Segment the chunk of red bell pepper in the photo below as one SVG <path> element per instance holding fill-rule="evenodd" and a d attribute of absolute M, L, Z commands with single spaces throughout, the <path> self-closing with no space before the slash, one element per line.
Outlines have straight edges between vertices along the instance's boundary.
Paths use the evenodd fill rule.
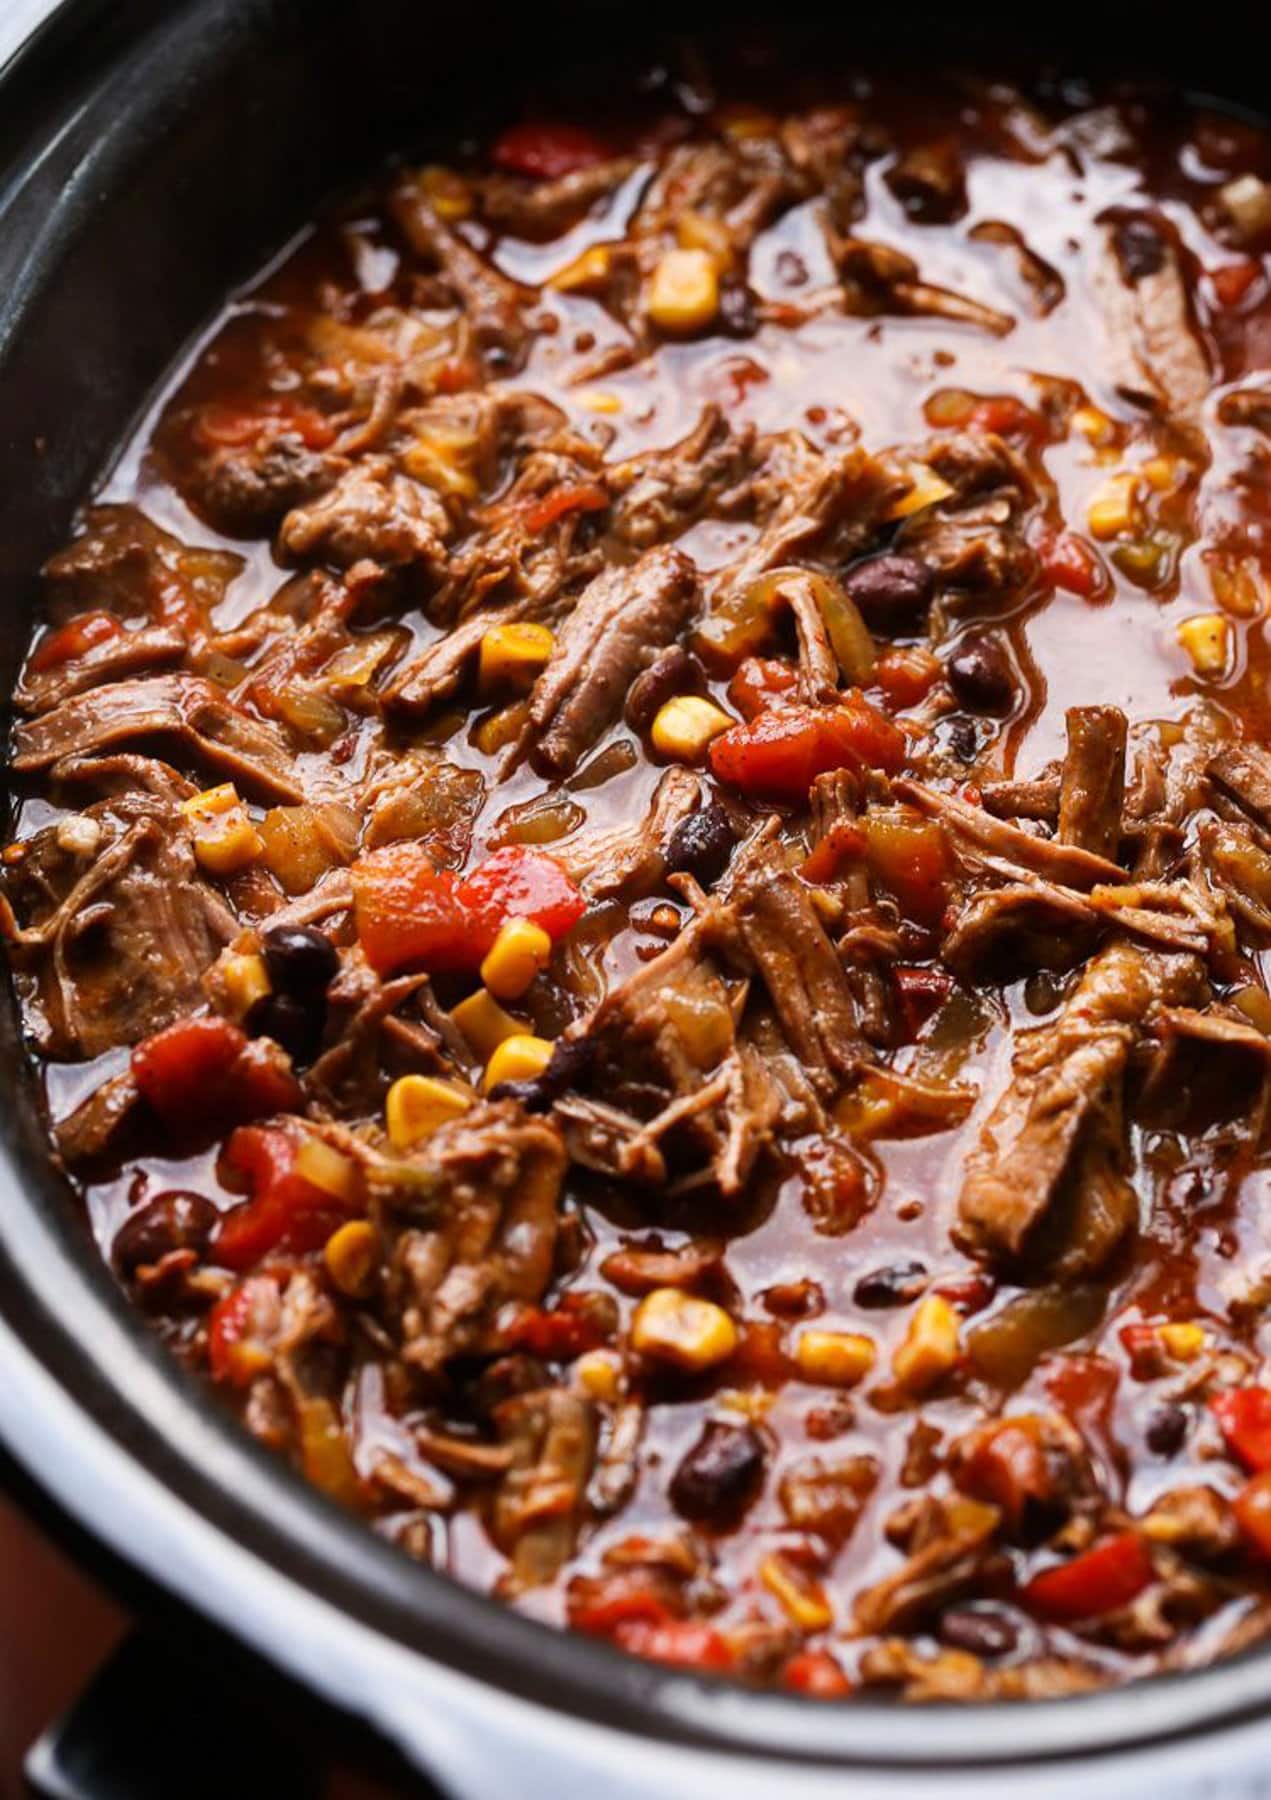
<path fill-rule="evenodd" d="M 1051 586 L 1087 599 L 1093 599 L 1109 588 L 1109 578 L 1100 557 L 1084 540 L 1067 530 L 1057 530 L 1042 524 L 1031 535 L 1042 573 Z"/>
<path fill-rule="evenodd" d="M 272 1345 L 281 1324 L 281 1297 L 278 1283 L 272 1276 L 258 1275 L 239 1283 L 218 1301 L 210 1314 L 208 1328 L 208 1362 L 213 1379 L 243 1388 L 271 1367 Z"/>
<path fill-rule="evenodd" d="M 595 482 L 559 486 L 546 495 L 529 503 L 524 514 L 526 529 L 536 533 L 544 532 L 561 518 L 572 512 L 589 512 L 602 510 L 608 506 L 610 497 L 607 491 Z"/>
<path fill-rule="evenodd" d="M 786 1687 L 811 1697 L 821 1699 L 835 1699 L 844 1697 L 852 1692 L 852 1684 L 832 1655 L 826 1650 L 806 1650 L 797 1653 L 788 1660 L 782 1672 L 782 1680 Z"/>
<path fill-rule="evenodd" d="M 479 959 L 489 950 L 502 925 L 512 918 L 525 918 L 537 924 L 554 942 L 568 933 L 586 908 L 579 889 L 562 865 L 547 853 L 528 846 L 508 845 L 496 851 L 461 882 L 457 895 L 468 918 Z"/>
<path fill-rule="evenodd" d="M 1209 1403 L 1229 1448 L 1252 1474 L 1271 1469 L 1271 1390 L 1256 1385 L 1225 1390 L 1213 1396 Z"/>
<path fill-rule="evenodd" d="M 837 704 L 825 707 L 781 706 L 765 711 L 753 720 L 730 728 L 713 741 L 709 755 L 714 776 L 752 798 L 797 804 L 805 799 L 815 777 L 832 769 L 865 765 L 895 774 L 905 761 L 905 734 L 854 690 Z"/>
<path fill-rule="evenodd" d="M 1021 1592 L 1025 1605 L 1037 1615 L 1055 1622 L 1074 1622 L 1111 1613 L 1129 1604 L 1154 1578 L 1153 1564 L 1139 1536 L 1130 1530 L 1107 1539 L 1061 1565 L 1046 1570 L 1033 1578 Z"/>
<path fill-rule="evenodd" d="M 296 1107 L 300 1098 L 300 1090 L 286 1058 L 265 1040 L 251 1042 L 240 1028 L 221 1017 L 215 1015 L 178 1021 L 134 1046 L 130 1068 L 140 1094 L 169 1128 L 179 1130 L 202 1126 L 211 1129 L 228 1122 L 243 1121 Z"/>
<path fill-rule="evenodd" d="M 1247 1482 L 1233 1501 L 1233 1509 L 1238 1523 L 1248 1543 L 1261 1557 L 1271 1559 L 1271 1469 L 1254 1476 Z"/>
<path fill-rule="evenodd" d="M 735 1659 L 727 1640 L 714 1627 L 692 1620 L 669 1620 L 661 1623 L 633 1620 L 617 1627 L 613 1633 L 613 1641 L 628 1652 L 650 1660 L 676 1667 L 713 1671 L 725 1671 L 732 1667 Z"/>
<path fill-rule="evenodd" d="M 299 1144 L 281 1127 L 250 1125 L 235 1129 L 223 1152 L 223 1165 L 228 1173 L 246 1179 L 250 1197 L 223 1215 L 212 1237 L 211 1253 L 216 1262 L 234 1270 L 247 1269 L 275 1250 L 301 1254 L 320 1248 L 335 1229 L 357 1208 L 307 1179 L 295 1169 Z"/>
<path fill-rule="evenodd" d="M 505 130 L 492 146 L 491 159 L 496 166 L 509 172 L 541 180 L 553 180 L 607 160 L 609 152 L 603 140 L 584 128 L 564 122 L 528 121 Z"/>

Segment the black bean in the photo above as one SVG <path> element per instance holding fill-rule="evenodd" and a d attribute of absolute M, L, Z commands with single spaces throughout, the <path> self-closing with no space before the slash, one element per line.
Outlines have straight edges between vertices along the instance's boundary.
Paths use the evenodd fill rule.
<path fill-rule="evenodd" d="M 1006 713 L 1011 707 L 1016 697 L 1016 680 L 1009 653 L 1000 637 L 988 632 L 972 631 L 962 637 L 946 664 L 946 673 L 953 692 L 960 704 L 973 711 L 994 714 Z"/>
<path fill-rule="evenodd" d="M 648 731 L 662 705 L 676 694 L 697 691 L 703 684 L 702 670 L 696 659 L 680 645 L 671 645 L 659 653 L 655 660 L 634 680 L 628 692 L 624 710 L 625 721 L 635 730 L 643 733 Z"/>
<path fill-rule="evenodd" d="M 764 1442 L 752 1424 L 734 1424 L 713 1420 L 707 1423 L 697 1442 L 681 1461 L 670 1482 L 670 1498 L 679 1514 L 694 1521 L 727 1521 L 739 1515 L 753 1498 L 762 1478 L 765 1460 Z"/>
<path fill-rule="evenodd" d="M 250 1009 L 244 1021 L 245 1028 L 252 1037 L 269 1037 L 281 1046 L 299 1064 L 306 1064 L 314 1059 L 322 1032 L 324 1018 L 322 1000 L 307 1003 L 287 993 L 272 993 L 261 997 Z"/>
<path fill-rule="evenodd" d="M 1165 1403 L 1154 1409 L 1147 1423 L 1145 1441 L 1150 1451 L 1157 1456 L 1172 1457 L 1182 1446 L 1187 1432 L 1188 1420 L 1186 1411 L 1180 1405 Z"/>
<path fill-rule="evenodd" d="M 555 1100 L 583 1077 L 593 1059 L 594 1049 L 590 1039 L 560 1040 L 555 1043 L 552 1055 L 546 1067 L 538 1077 L 528 1080 L 502 1082 L 491 1089 L 488 1098 L 492 1101 L 507 1099 L 519 1100 L 528 1113 L 542 1113 L 548 1111 Z"/>
<path fill-rule="evenodd" d="M 864 1275 L 857 1281 L 854 1291 L 854 1302 L 863 1309 L 880 1309 L 906 1304 L 921 1296 L 927 1286 L 928 1273 L 923 1263 L 912 1261 L 888 1266 Z"/>
<path fill-rule="evenodd" d="M 725 281 L 721 286 L 719 300 L 719 323 L 725 334 L 735 337 L 750 337 L 754 335 L 758 321 L 754 298 L 747 286 L 740 281 Z"/>
<path fill-rule="evenodd" d="M 917 558 L 899 553 L 878 555 L 848 571 L 845 584 L 851 597 L 871 623 L 883 625 L 908 619 L 925 609 L 932 596 L 934 583 L 931 570 Z"/>
<path fill-rule="evenodd" d="M 112 1260 L 121 1274 L 130 1275 L 142 1266 L 156 1263 L 173 1250 L 202 1248 L 217 1220 L 218 1212 L 212 1201 L 200 1194 L 174 1189 L 157 1196 L 130 1214 L 116 1233 L 112 1246 Z"/>
<path fill-rule="evenodd" d="M 1128 282 L 1135 284 L 1145 277 L 1158 273 L 1165 263 L 1166 247 L 1161 233 L 1151 220 L 1133 217 L 1118 221 L 1113 228 L 1113 238 L 1122 273 Z"/>
<path fill-rule="evenodd" d="M 282 926 L 266 930 L 263 936 L 264 957 L 272 985 L 276 992 L 307 999 L 323 995 L 339 969 L 339 958 L 334 946 L 326 935 L 312 927 Z"/>
<path fill-rule="evenodd" d="M 692 814 L 678 825 L 672 835 L 667 850 L 668 872 L 689 873 L 704 887 L 710 887 L 723 873 L 736 842 L 727 813 L 721 805 L 714 803 Z"/>
<path fill-rule="evenodd" d="M 938 1631 L 940 1639 L 950 1646 L 972 1652 L 979 1657 L 995 1657 L 1007 1654 L 1017 1647 L 1019 1636 L 1018 1627 L 1008 1616 L 990 1607 L 968 1606 L 949 1609 L 941 1613 Z"/>

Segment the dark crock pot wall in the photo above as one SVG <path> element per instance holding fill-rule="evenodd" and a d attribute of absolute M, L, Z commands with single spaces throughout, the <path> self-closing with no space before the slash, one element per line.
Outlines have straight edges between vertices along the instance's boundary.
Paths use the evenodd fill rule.
<path fill-rule="evenodd" d="M 6 478 L 0 485 L 0 672 L 11 690 L 35 595 L 32 572 L 57 545 L 154 386 L 231 286 L 244 279 L 305 219 L 320 196 L 372 166 L 392 146 L 422 147 L 514 112 L 531 78 L 593 95 L 657 44 L 662 30 L 692 25 L 734 46 L 749 28 L 733 9 L 640 7 L 638 28 L 618 7 L 596 4 L 482 11 L 476 54 L 469 16 L 402 0 L 343 5 L 286 0 L 210 0 L 167 6 L 79 0 L 7 74 L 0 97 L 0 430 Z M 291 1579 L 381 1633 L 494 1685 L 565 1710 L 654 1734 L 783 1754 L 905 1766 L 935 1758 L 965 1764 L 1065 1752 L 1169 1734 L 1260 1706 L 1266 1676 L 1254 1661 L 1117 1694 L 1009 1711 L 930 1709 L 916 1717 L 871 1702 L 838 1710 L 778 1696 L 739 1696 L 547 1631 L 402 1559 L 306 1489 L 228 1423 L 158 1350 L 95 1258 L 71 1190 L 52 1167 L 7 992 L 0 1008 L 0 1053 L 14 1077 L 0 1123 L 0 1314 L 73 1403 L 85 1427 L 74 1461 L 80 1479 L 94 1456 L 90 1419 L 187 1506 Z M 1180 69 L 1190 84 L 1240 101 L 1262 65 L 1261 57 L 1178 20 L 1173 44 L 1160 13 L 1136 6 L 1109 18 L 1071 7 L 1047 26 L 1051 48 L 1080 70 L 1098 58 L 1134 71 Z M 838 12 L 835 33 L 851 60 L 913 55 L 987 64 L 1016 48 L 997 8 L 939 13 L 909 6 L 898 39 L 888 15 Z M 0 1428 L 48 1488 L 60 1490 L 57 1448 L 0 1391 Z M 118 1516 L 96 1522 L 117 1551 L 147 1560 Z M 826 66 L 825 26 L 797 24 L 810 66 Z M 93 1507 L 83 1493 L 66 1498 L 91 1527 Z M 203 1589 L 219 1578 L 201 1538 Z M 174 1582 L 185 1598 L 199 1584 L 187 1575 Z M 1042 57 L 1035 35 L 1023 60 Z"/>

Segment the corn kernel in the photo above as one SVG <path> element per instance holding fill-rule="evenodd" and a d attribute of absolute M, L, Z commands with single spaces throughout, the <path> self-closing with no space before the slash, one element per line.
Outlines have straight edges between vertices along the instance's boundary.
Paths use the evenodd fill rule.
<path fill-rule="evenodd" d="M 876 1346 L 868 1335 L 809 1328 L 802 1333 L 796 1344 L 794 1353 L 797 1366 L 806 1380 L 825 1385 L 841 1387 L 853 1386 L 867 1375 L 875 1362 Z"/>
<path fill-rule="evenodd" d="M 475 500 L 480 490 L 476 476 L 468 465 L 474 450 L 473 440 L 469 437 L 433 431 L 421 435 L 397 454 L 402 469 L 413 478 L 426 484 L 442 495 L 465 501 Z"/>
<path fill-rule="evenodd" d="M 1190 657 L 1196 674 L 1202 677 L 1220 675 L 1226 671 L 1231 657 L 1231 628 L 1227 619 L 1221 614 L 1192 615 L 1177 627 L 1178 641 Z"/>
<path fill-rule="evenodd" d="M 732 260 L 733 244 L 726 225 L 720 220 L 690 211 L 681 215 L 676 224 L 677 243 L 681 249 L 704 251 L 720 269 L 726 269 Z"/>
<path fill-rule="evenodd" d="M 504 922 L 480 968 L 481 978 L 488 990 L 501 1000 L 514 1000 L 523 995 L 537 974 L 547 967 L 551 957 L 552 941 L 548 933 L 530 919 L 515 918 Z"/>
<path fill-rule="evenodd" d="M 1087 511 L 1087 525 L 1092 535 L 1101 540 L 1112 539 L 1122 532 L 1133 530 L 1139 522 L 1138 477 L 1135 472 L 1121 472 L 1101 484 L 1089 503 Z"/>
<path fill-rule="evenodd" d="M 487 1059 L 501 1043 L 524 1033 L 524 1025 L 504 1010 L 487 990 L 482 988 L 453 1008 L 450 1016 L 480 1058 Z"/>
<path fill-rule="evenodd" d="M 665 253 L 656 266 L 650 279 L 645 300 L 645 312 L 655 326 L 668 333 L 690 333 L 705 328 L 715 319 L 719 304 L 719 279 L 716 264 L 708 253 L 700 249 L 675 249 Z"/>
<path fill-rule="evenodd" d="M 1237 618 L 1248 619 L 1258 617 L 1266 611 L 1268 600 L 1268 581 L 1254 557 L 1238 559 L 1219 553 L 1206 553 L 1205 557 L 1214 598 L 1223 611 Z"/>
<path fill-rule="evenodd" d="M 734 723 L 732 718 L 711 701 L 695 695 L 679 695 L 665 702 L 654 718 L 650 734 L 653 747 L 660 755 L 684 762 L 696 762 L 704 755 L 711 741 Z"/>
<path fill-rule="evenodd" d="M 1194 1322 L 1163 1323 L 1158 1329 L 1158 1336 L 1167 1353 L 1176 1361 L 1192 1362 L 1206 1349 L 1207 1335 L 1204 1328 Z"/>
<path fill-rule="evenodd" d="M 735 1350 L 738 1339 L 737 1328 L 726 1310 L 713 1303 L 687 1294 L 675 1288 L 665 1287 L 653 1290 L 640 1303 L 632 1318 L 631 1343 L 639 1353 L 691 1373 L 700 1372 L 726 1360 Z"/>
<path fill-rule="evenodd" d="M 894 521 L 910 516 L 949 497 L 953 492 L 951 485 L 924 464 L 915 464 L 908 471 L 911 482 L 909 490 L 890 505 L 883 515 L 885 520 Z"/>
<path fill-rule="evenodd" d="M 220 960 L 218 972 L 225 998 L 232 1016 L 242 1018 L 256 1002 L 270 992 L 271 984 L 263 957 L 254 953 L 227 953 Z"/>
<path fill-rule="evenodd" d="M 1070 424 L 1093 446 L 1100 447 L 1107 445 L 1113 438 L 1115 431 L 1114 423 L 1106 413 L 1091 405 L 1084 405 L 1074 410 Z"/>
<path fill-rule="evenodd" d="M 568 292 L 594 292 L 602 290 L 608 283 L 612 269 L 612 249 L 605 245 L 593 245 L 549 277 L 545 285 L 556 290 Z"/>
<path fill-rule="evenodd" d="M 472 1105 L 472 1096 L 455 1083 L 417 1074 L 409 1074 L 398 1079 L 390 1086 L 385 1103 L 385 1120 L 389 1139 L 395 1150 L 408 1151 L 427 1138 L 444 1123 L 463 1114 Z"/>
<path fill-rule="evenodd" d="M 487 630 L 481 639 L 478 656 L 478 679 L 480 691 L 484 694 L 496 689 L 512 687 L 526 691 L 552 655 L 555 639 L 550 629 L 540 624 L 524 622 L 496 625 Z"/>
<path fill-rule="evenodd" d="M 469 216 L 473 206 L 472 194 L 466 182 L 455 171 L 439 165 L 431 165 L 420 171 L 419 184 L 436 215 L 444 221 L 455 221 Z"/>
<path fill-rule="evenodd" d="M 504 1082 L 532 1080 L 542 1074 L 553 1054 L 554 1045 L 550 1040 L 520 1033 L 500 1043 L 488 1060 L 482 1086 L 487 1091 Z"/>
<path fill-rule="evenodd" d="M 378 1233 L 368 1220 L 353 1220 L 341 1226 L 327 1239 L 323 1253 L 325 1266 L 332 1281 L 341 1292 L 352 1298 L 365 1298 L 372 1289 L 380 1252 Z"/>
<path fill-rule="evenodd" d="M 940 1295 L 930 1294 L 920 1302 L 910 1320 L 905 1338 L 893 1355 L 893 1371 L 900 1385 L 915 1394 L 924 1392 L 950 1372 L 956 1364 L 959 1353 L 959 1319 L 952 1306 Z"/>
<path fill-rule="evenodd" d="M 358 1169 L 353 1160 L 319 1137 L 307 1136 L 296 1153 L 294 1171 L 300 1178 L 343 1203 L 349 1203 L 356 1198 L 358 1190 Z"/>
<path fill-rule="evenodd" d="M 598 1349 L 583 1354 L 574 1365 L 575 1376 L 582 1389 L 589 1397 L 602 1402 L 611 1402 L 619 1397 L 621 1384 L 620 1365 L 612 1352 Z"/>
<path fill-rule="evenodd" d="M 600 414 L 616 414 L 622 410 L 622 400 L 619 395 L 607 390 L 591 389 L 581 391 L 577 396 L 578 403 L 588 410 Z"/>
<path fill-rule="evenodd" d="M 1144 462 L 1138 472 L 1156 492 L 1167 492 L 1177 484 L 1180 467 L 1179 459 L 1168 455 L 1159 455 Z"/>
<path fill-rule="evenodd" d="M 833 1611 L 821 1585 L 805 1571 L 796 1567 L 790 1559 L 778 1552 L 764 1558 L 758 1571 L 761 1582 L 775 1597 L 794 1624 L 807 1633 L 828 1629 L 833 1623 Z"/>

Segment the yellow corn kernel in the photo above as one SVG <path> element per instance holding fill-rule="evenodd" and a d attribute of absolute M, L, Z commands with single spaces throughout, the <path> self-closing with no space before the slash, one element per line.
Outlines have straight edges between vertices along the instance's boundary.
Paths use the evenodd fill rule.
<path fill-rule="evenodd" d="M 227 953 L 220 960 L 218 972 L 225 999 L 232 1016 L 242 1018 L 256 1002 L 270 992 L 271 984 L 263 957 L 254 953 Z"/>
<path fill-rule="evenodd" d="M 475 448 L 474 440 L 469 436 L 434 430 L 418 436 L 415 441 L 401 450 L 398 459 L 403 470 L 413 478 L 426 484 L 442 495 L 466 501 L 476 500 L 479 492 L 479 483 L 469 464 Z"/>
<path fill-rule="evenodd" d="M 434 212 L 443 220 L 452 221 L 467 217 L 473 209 L 472 195 L 467 183 L 455 171 L 440 165 L 430 165 L 419 171 L 419 184 Z"/>
<path fill-rule="evenodd" d="M 294 1165 L 296 1175 L 343 1203 L 350 1203 L 357 1197 L 359 1172 L 356 1162 L 318 1136 L 307 1136 L 298 1149 Z"/>
<path fill-rule="evenodd" d="M 429 1076 L 411 1074 L 398 1078 L 389 1088 L 385 1103 L 385 1122 L 390 1142 L 395 1149 L 408 1151 L 427 1138 L 444 1123 L 463 1114 L 472 1105 L 472 1096 L 457 1084 Z"/>
<path fill-rule="evenodd" d="M 731 1316 L 720 1306 L 670 1287 L 654 1289 L 640 1302 L 632 1318 L 631 1337 L 632 1347 L 643 1355 L 695 1374 L 726 1360 L 737 1349 L 738 1333 Z"/>
<path fill-rule="evenodd" d="M 919 1303 L 910 1320 L 905 1338 L 893 1355 L 893 1371 L 899 1384 L 913 1394 L 923 1393 L 950 1372 L 956 1364 L 959 1353 L 959 1319 L 952 1306 L 940 1295 L 930 1294 Z"/>
<path fill-rule="evenodd" d="M 540 624 L 524 622 L 493 626 L 484 633 L 480 643 L 478 658 L 478 682 L 482 694 L 511 687 L 526 691 L 552 655 L 555 640 L 550 628 Z"/>
<path fill-rule="evenodd" d="M 515 1000 L 525 993 L 537 974 L 547 967 L 551 957 L 552 941 L 547 932 L 529 919 L 515 918 L 504 922 L 480 968 L 481 978 L 488 990 L 501 1000 Z"/>
<path fill-rule="evenodd" d="M 506 1039 L 496 1047 L 487 1064 L 482 1086 L 487 1091 L 504 1082 L 532 1080 L 542 1074 L 553 1054 L 554 1044 L 549 1040 L 527 1034 L 520 1033 Z"/>
<path fill-rule="evenodd" d="M 588 1396 L 601 1402 L 611 1402 L 619 1397 L 621 1385 L 620 1365 L 612 1352 L 598 1349 L 582 1354 L 574 1365 L 575 1375 L 579 1385 Z"/>
<path fill-rule="evenodd" d="M 719 279 L 716 264 L 708 253 L 700 249 L 674 249 L 663 254 L 650 279 L 645 299 L 645 313 L 655 326 L 668 333 L 689 333 L 703 329 L 715 319 L 719 304 Z"/>
<path fill-rule="evenodd" d="M 677 243 L 681 249 L 704 251 L 720 270 L 727 269 L 732 259 L 733 243 L 727 228 L 722 221 L 691 211 L 681 215 L 676 224 Z"/>
<path fill-rule="evenodd" d="M 911 481 L 911 488 L 890 505 L 883 515 L 884 519 L 894 521 L 905 518 L 947 498 L 954 492 L 952 486 L 924 464 L 914 464 L 907 470 Z"/>
<path fill-rule="evenodd" d="M 556 290 L 570 292 L 593 292 L 604 289 L 610 278 L 612 267 L 612 252 L 610 246 L 598 244 L 591 246 L 547 279 L 545 285 Z"/>
<path fill-rule="evenodd" d="M 1111 441 L 1115 432 L 1114 422 L 1108 415 L 1092 405 L 1084 405 L 1077 408 L 1072 415 L 1071 424 L 1093 447 L 1103 447 Z"/>
<path fill-rule="evenodd" d="M 1181 464 L 1178 458 L 1166 455 L 1158 455 L 1144 462 L 1138 472 L 1156 492 L 1167 492 L 1177 484 Z"/>
<path fill-rule="evenodd" d="M 489 1058 L 501 1043 L 524 1033 L 524 1025 L 504 1010 L 487 990 L 482 988 L 452 1008 L 451 1018 L 470 1043 L 474 1051 L 483 1059 Z"/>
<path fill-rule="evenodd" d="M 650 734 L 653 747 L 660 755 L 683 762 L 696 762 L 704 755 L 711 741 L 732 725 L 735 721 L 713 702 L 699 696 L 681 695 L 666 701 L 655 716 Z"/>
<path fill-rule="evenodd" d="M 828 1629 L 833 1623 L 833 1612 L 821 1584 L 778 1551 L 764 1558 L 758 1571 L 761 1582 L 778 1601 L 793 1623 L 807 1633 Z"/>
<path fill-rule="evenodd" d="M 801 1334 L 795 1346 L 794 1357 L 801 1374 L 810 1382 L 839 1387 L 852 1387 L 869 1373 L 876 1359 L 876 1346 L 868 1335 L 809 1328 Z"/>
<path fill-rule="evenodd" d="M 622 400 L 619 395 L 607 390 L 591 389 L 579 392 L 577 396 L 578 403 L 588 410 L 600 414 L 616 414 L 622 410 Z"/>
<path fill-rule="evenodd" d="M 1255 557 L 1239 559 L 1218 552 L 1205 555 L 1214 599 L 1223 611 L 1234 617 L 1248 619 L 1258 617 L 1267 610 L 1268 582 Z"/>
<path fill-rule="evenodd" d="M 1221 613 L 1193 615 L 1180 623 L 1177 629 L 1178 641 L 1190 658 L 1196 674 L 1203 677 L 1220 675 L 1226 671 L 1231 657 L 1231 628 L 1229 622 Z"/>
<path fill-rule="evenodd" d="M 325 1266 L 332 1281 L 341 1292 L 353 1298 L 365 1298 L 371 1290 L 380 1255 L 379 1237 L 373 1225 L 368 1220 L 352 1220 L 338 1228 L 326 1242 L 323 1253 Z"/>
<path fill-rule="evenodd" d="M 1193 1362 L 1206 1348 L 1208 1338 L 1204 1328 L 1193 1322 L 1163 1323 L 1158 1329 L 1157 1334 L 1168 1355 L 1176 1361 Z"/>
<path fill-rule="evenodd" d="M 1087 524 L 1092 535 L 1099 540 L 1110 540 L 1122 532 L 1136 529 L 1140 516 L 1137 473 L 1123 471 L 1102 483 L 1093 496 L 1087 508 Z"/>

